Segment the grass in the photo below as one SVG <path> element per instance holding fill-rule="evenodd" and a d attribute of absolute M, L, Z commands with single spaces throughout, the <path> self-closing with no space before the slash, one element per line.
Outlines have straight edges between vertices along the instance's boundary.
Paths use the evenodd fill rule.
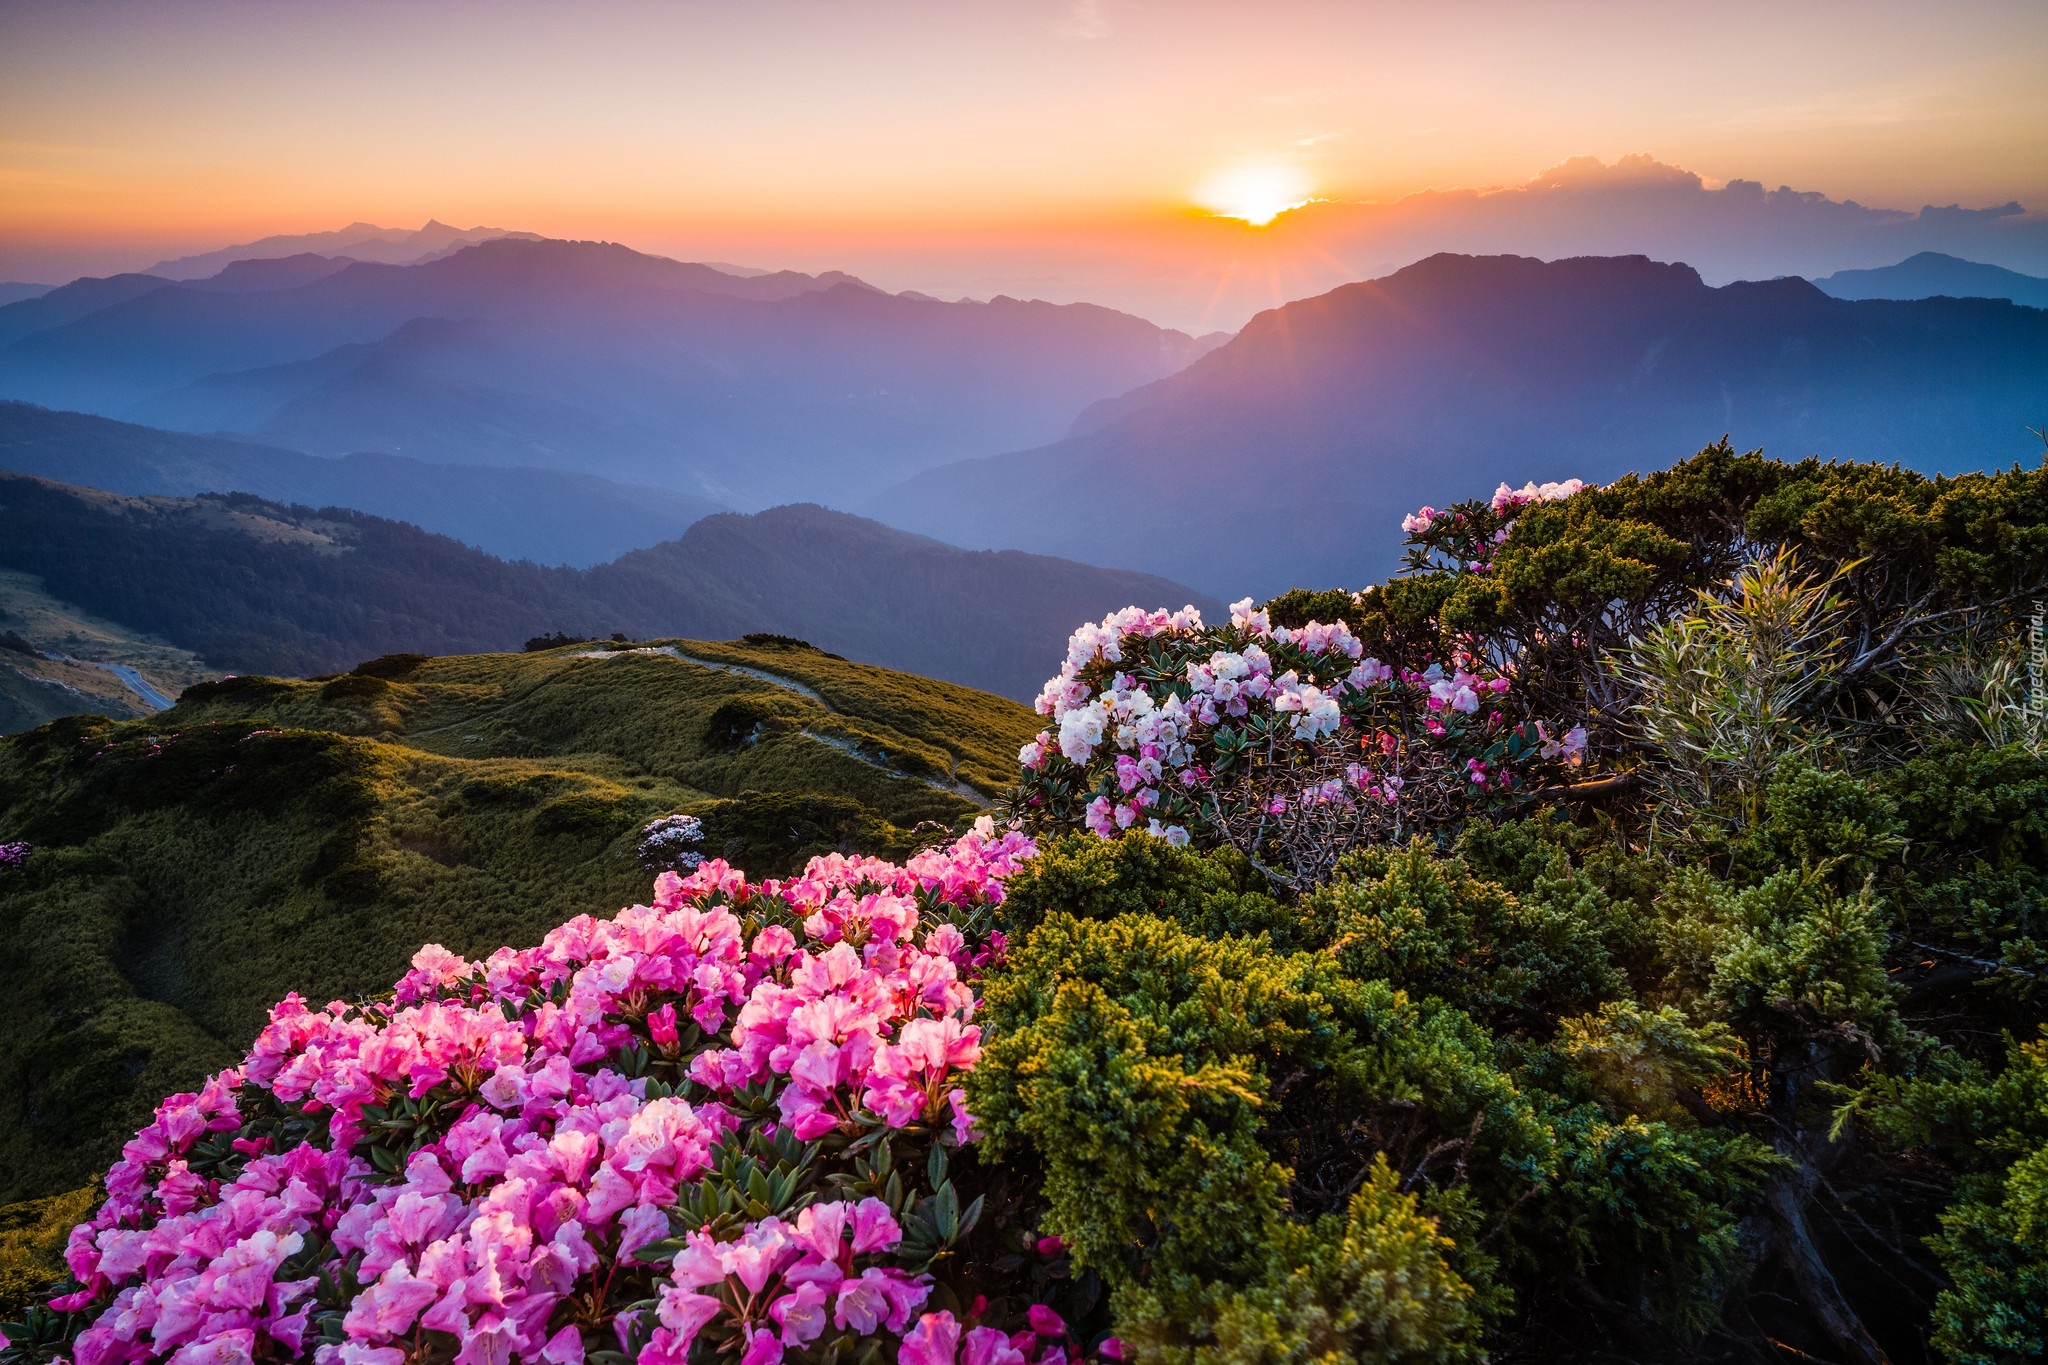
<path fill-rule="evenodd" d="M 67 1273 L 61 1255 L 71 1226 L 89 1216 L 99 1199 L 97 1186 L 85 1186 L 66 1193 L 0 1207 L 0 1320 L 11 1321 Z"/>
<path fill-rule="evenodd" d="M 424 941 L 472 954 L 535 941 L 557 922 L 644 899 L 650 877 L 634 860 L 638 828 L 672 809 L 702 812 L 715 847 L 762 876 L 831 846 L 901 853 L 922 821 L 956 825 L 978 813 L 975 802 L 931 784 L 953 771 L 983 793 L 999 789 L 1000 758 L 1037 728 L 1031 713 L 1005 700 L 790 649 L 677 643 L 694 654 L 796 680 L 830 702 L 754 677 L 652 653 L 580 659 L 575 651 L 382 661 L 354 674 L 311 680 L 232 679 L 195 688 L 173 709 L 136 722 L 73 717 L 0 741 L 0 840 L 27 839 L 37 848 L 25 870 L 0 874 L 0 929 L 12 949 L 0 963 L 0 1203 L 73 1190 L 107 1165 L 157 1101 L 238 1058 L 272 1002 L 293 989 L 318 1002 L 385 989 Z M 933 692 L 933 717 L 914 711 L 920 689 Z"/>
<path fill-rule="evenodd" d="M 814 690 L 850 721 L 950 759 L 957 779 L 991 796 L 1015 783 L 1017 750 L 1041 728 L 1042 720 L 1027 709 L 973 689 L 852 662 L 803 646 L 769 644 L 674 642 L 686 652 L 700 658 L 754 667 L 792 679 Z"/>

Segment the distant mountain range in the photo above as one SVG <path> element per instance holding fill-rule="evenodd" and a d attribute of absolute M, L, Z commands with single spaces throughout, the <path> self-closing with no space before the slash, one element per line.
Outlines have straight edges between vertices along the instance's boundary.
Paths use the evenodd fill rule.
<path fill-rule="evenodd" d="M 497 238 L 419 265 L 342 264 L 302 252 L 261 263 L 233 262 L 205 281 L 174 283 L 146 274 L 82 281 L 0 309 L 0 396 L 189 432 L 238 434 L 314 454 L 390 453 L 445 463 L 539 466 L 664 487 L 748 509 L 808 498 L 843 506 L 931 465 L 1055 440 L 1087 405 L 1173 373 L 1222 339 L 1195 339 L 1104 308 L 997 299 L 984 303 L 888 295 L 846 275 L 781 272 L 744 276 L 601 244 Z"/>
<path fill-rule="evenodd" d="M 0 395 L 99 417 L 0 406 L 0 466 L 127 494 L 239 493 L 398 518 L 505 557 L 597 570 L 627 551 L 675 539 L 707 513 L 811 501 L 854 510 L 950 545 L 1024 550 L 1158 574 L 1226 597 L 1380 578 L 1393 564 L 1404 511 L 1513 482 L 1660 467 L 1722 436 L 1781 455 L 1895 459 L 1924 470 L 1961 470 L 2030 457 L 2048 412 L 2048 312 L 1990 297 L 2048 282 L 1930 252 L 1881 270 L 1708 287 L 1691 267 L 1626 256 L 1561 260 L 1447 255 L 1263 313 L 1234 339 L 1192 337 L 1096 306 L 892 296 L 852 277 L 677 262 L 606 244 L 505 236 L 466 246 L 444 230 L 405 245 L 442 253 L 420 265 L 379 264 L 297 247 L 338 247 L 324 237 L 253 244 L 286 254 L 236 260 L 198 281 L 135 274 L 82 281 L 0 308 Z M 1914 300 L 1833 297 L 1827 293 L 1938 295 Z"/>
<path fill-rule="evenodd" d="M 2048 279 L 1930 251 L 1921 252 L 1893 266 L 1871 269 L 1845 270 L 1814 280 L 1816 286 L 1833 297 L 1845 299 L 1917 299 L 1941 296 L 2004 299 L 2035 308 L 2048 308 Z"/>
<path fill-rule="evenodd" d="M 588 567 L 680 535 L 702 516 L 727 509 L 706 499 L 651 486 L 619 484 L 590 475 L 542 468 L 433 464 L 403 456 L 362 452 L 337 458 L 319 457 L 235 438 L 194 436 L 0 400 L 0 469 L 125 494 L 188 497 L 202 492 L 249 493 L 280 503 L 345 507 L 413 524 L 506 559 L 528 559 L 540 564 Z"/>
<path fill-rule="evenodd" d="M 345 669 L 369 657 L 405 650 L 433 654 L 513 650 L 538 634 L 724 639 L 758 631 L 799 638 L 855 660 L 902 668 L 1025 700 L 1056 665 L 1073 624 L 1132 602 L 1194 604 L 1214 613 L 1220 604 L 1171 581 L 1018 552 L 972 552 L 816 506 L 786 506 L 751 516 L 720 514 L 695 522 L 680 539 L 583 571 L 507 562 L 413 527 L 352 511 L 283 506 L 248 495 L 137 498 L 15 474 L 0 474 L 0 569 L 35 575 L 47 596 L 192 652 L 224 671 L 301 675 Z"/>
<path fill-rule="evenodd" d="M 1632 256 L 1565 260 L 1439 255 L 1396 273 L 1262 313 L 1233 339 L 1180 373 L 1090 409 L 1066 438 L 1038 449 L 931 469 L 874 499 L 868 509 L 893 524 L 967 545 L 1013 546 L 1165 574 L 1223 596 L 1375 581 L 1394 566 L 1403 512 L 1512 484 L 1576 476 L 1598 481 L 1667 465 L 1723 435 L 1784 459 L 1812 455 L 1900 461 L 1924 471 L 1976 469 L 2041 455 L 2030 429 L 2048 419 L 2048 312 L 1987 299 L 1839 300 L 1799 278 L 1708 288 L 1693 269 Z"/>
<path fill-rule="evenodd" d="M 206 253 L 159 262 L 145 273 L 173 280 L 194 280 L 212 276 L 236 263 L 313 254 L 404 266 L 435 259 L 479 242 L 504 238 L 540 240 L 536 234 L 486 227 L 458 229 L 431 219 L 422 229 L 414 230 L 385 228 L 361 221 L 334 231 L 294 235 L 276 235 Z"/>

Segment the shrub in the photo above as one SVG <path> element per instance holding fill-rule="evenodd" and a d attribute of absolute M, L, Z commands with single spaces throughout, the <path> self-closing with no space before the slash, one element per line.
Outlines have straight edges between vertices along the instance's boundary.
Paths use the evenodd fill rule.
<path fill-rule="evenodd" d="M 66 1277 L 66 1267 L 61 1255 L 70 1228 L 89 1217 L 102 1195 L 98 1185 L 92 1185 L 67 1193 L 0 1207 L 0 1319 L 11 1325 Z"/>
<path fill-rule="evenodd" d="M 1622 653 L 1617 668 L 1636 691 L 1635 716 L 1642 740 L 1660 759 L 1644 768 L 1648 779 L 1675 821 L 1719 818 L 1752 824 L 1761 823 L 1765 788 L 1782 761 L 1803 756 L 1829 738 L 1824 726 L 1816 732 L 1810 712 L 1815 699 L 1834 686 L 1845 664 L 1847 605 L 1824 583 L 1803 576 L 1794 552 L 1783 550 L 1740 569 L 1726 589 L 1702 589 L 1697 610 L 1660 624 Z"/>
<path fill-rule="evenodd" d="M 1975 1064 L 1954 1068 L 1950 1075 L 1879 1083 L 1864 1099 L 1860 1112 L 1894 1139 L 1941 1149 L 1960 1167 L 1955 1203 L 1942 1215 L 1939 1232 L 1930 1239 L 1951 1282 L 1935 1300 L 1932 1343 L 1951 1360 L 1972 1365 L 2015 1365 L 2048 1357 L 2048 1320 L 2041 1311 L 2048 1298 L 2048 1027 L 2033 1042 L 2011 1043 L 2002 1073 Z"/>
<path fill-rule="evenodd" d="M 1627 988 L 1608 957 L 1601 916 L 1581 914 L 1578 904 L 1517 896 L 1498 884 L 1473 876 L 1460 860 L 1440 858 L 1419 840 L 1404 850 L 1363 850 L 1340 865 L 1336 879 L 1304 900 L 1306 909 L 1328 934 L 1328 950 L 1354 978 L 1384 980 L 1415 995 L 1442 998 L 1496 1029 L 1512 1031 L 1555 1016 L 1586 1011 Z"/>
<path fill-rule="evenodd" d="M 21 1329 L 4 1354 L 19 1360 L 68 1351 L 82 1365 L 132 1360 L 299 1356 L 319 1347 L 365 1365 L 395 1365 L 422 1348 L 463 1360 L 627 1361 L 681 1365 L 698 1339 L 755 1363 L 797 1348 L 853 1357 L 908 1339 L 906 1360 L 962 1335 L 956 1292 L 933 1304 L 937 1270 L 974 1277 L 962 1258 L 985 1207 L 954 1184 L 951 1157 L 975 1139 L 957 1082 L 980 1054 L 971 981 L 986 959 L 965 936 L 1029 842 L 983 827 L 946 849 L 895 865 L 826 858 L 786 886 L 754 886 L 719 862 L 658 879 L 654 904 L 560 926 L 539 947 L 472 962 L 430 945 L 388 998 L 315 1010 L 287 996 L 242 1064 L 163 1104 L 105 1180 L 106 1202 L 72 1233 L 64 1256 L 77 1283 Z M 1055 1310 L 981 1297 L 970 1314 L 969 1348 L 1060 1360 L 1066 1330 Z M 1026 1323 L 1017 1345 L 992 1323 Z"/>
<path fill-rule="evenodd" d="M 1399 670 L 1362 654 L 1362 645 L 1343 624 L 1276 627 L 1247 600 L 1234 606 L 1229 626 L 1208 628 L 1192 608 L 1175 613 L 1123 610 L 1074 633 L 1062 671 L 1041 692 L 1037 710 L 1057 723 L 1021 750 L 1024 777 L 1013 802 L 1039 829 L 1086 829 L 1106 839 L 1136 827 L 1169 841 L 1236 848 L 1281 885 L 1304 888 L 1323 880 L 1348 849 L 1453 824 L 1467 811 L 1519 798 L 1575 759 L 1586 737 L 1576 729 L 1556 735 L 1520 711 L 1507 676 L 1485 673 L 1474 659 Z"/>
<path fill-rule="evenodd" d="M 1046 1222 L 1109 1284 L 1119 1332 L 1151 1360 L 1310 1359 L 1318 1352 L 1391 1350 L 1387 1340 L 1316 1325 L 1348 1321 L 1333 1262 L 1334 1220 L 1364 1214 L 1351 1200 L 1383 1163 L 1416 1202 L 1400 1213 L 1401 1245 L 1434 1247 L 1373 1311 L 1384 1322 L 1431 1322 L 1417 1358 L 1463 1359 L 1478 1340 L 1510 1332 L 1517 1295 L 1543 1300 L 1568 1282 L 1641 1305 L 1674 1336 L 1702 1329 L 1742 1262 L 1739 1209 L 1774 1167 L 1765 1147 L 1740 1133 L 1698 1126 L 1683 1103 L 1736 1063 L 1727 1031 L 1606 994 L 1628 989 L 1605 955 L 1610 903 L 1567 876 L 1537 874 L 1529 902 L 1424 847 L 1354 855 L 1292 912 L 1259 895 L 1285 927 L 1229 933 L 1246 900 L 1243 859 L 1227 849 L 1201 853 L 1141 835 L 1106 842 L 1071 835 L 1052 842 L 1008 884 L 1001 914 L 1021 935 L 985 986 L 988 1047 L 967 1088 L 992 1155 L 1045 1170 Z M 1520 1036 L 1482 1027 L 1465 1005 Z"/>
<path fill-rule="evenodd" d="M 357 665 L 352 671 L 352 676 L 381 679 L 389 681 L 403 679 L 414 672 L 431 657 L 420 653 L 396 653 L 384 655 Z"/>
<path fill-rule="evenodd" d="M 785 876 L 804 865 L 813 857 L 831 853 L 903 856 L 911 851 L 911 837 L 853 798 L 823 793 L 746 791 L 734 799 L 714 801 L 693 811 L 702 823 L 705 846 L 722 859 L 759 877 Z"/>
<path fill-rule="evenodd" d="M 702 854 L 697 850 L 704 837 L 702 822 L 695 815 L 671 814 L 649 822 L 642 828 L 636 854 L 645 870 L 652 872 L 668 871 L 693 872 L 702 863 Z"/>

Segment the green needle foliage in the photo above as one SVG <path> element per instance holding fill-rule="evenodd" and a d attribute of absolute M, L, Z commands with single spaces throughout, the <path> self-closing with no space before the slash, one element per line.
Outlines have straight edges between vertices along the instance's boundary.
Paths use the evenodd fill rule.
<path fill-rule="evenodd" d="M 969 1091 L 994 1155 L 1028 1154 L 1046 1170 L 1047 1223 L 1112 1284 L 1118 1327 L 1166 1359 L 1468 1359 L 1524 1305 L 1573 1290 L 1611 1304 L 1653 1302 L 1653 1316 L 1681 1334 L 1701 1328 L 1741 1258 L 1734 1209 L 1761 1185 L 1773 1158 L 1740 1130 L 1700 1124 L 1673 1098 L 1737 1068 L 1737 1045 L 1725 1025 L 1694 1025 L 1679 1008 L 1640 1006 L 1607 947 L 1620 901 L 1583 873 L 1538 879 L 1527 898 L 1426 846 L 1350 859 L 1280 932 L 1230 933 L 1217 904 L 1242 905 L 1232 853 L 1197 853 L 1142 836 L 1109 844 L 1073 835 L 1044 849 L 1018 895 L 1033 905 L 1055 885 L 1087 912 L 1040 917 L 986 989 L 991 1042 Z M 1547 862 L 1569 867 L 1569 854 L 1552 844 Z"/>

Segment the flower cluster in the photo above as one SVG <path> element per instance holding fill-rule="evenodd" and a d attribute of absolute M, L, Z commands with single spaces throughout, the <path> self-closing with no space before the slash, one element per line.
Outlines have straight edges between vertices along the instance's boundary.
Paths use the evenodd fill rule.
<path fill-rule="evenodd" d="M 1504 514 L 1510 510 L 1533 503 L 1556 501 L 1571 497 L 1587 487 L 1582 480 L 1574 478 L 1558 482 L 1547 482 L 1539 485 L 1532 480 L 1519 490 L 1514 490 L 1503 480 L 1490 501 L 1491 508 L 1497 514 Z"/>
<path fill-rule="evenodd" d="M 0 871 L 17 869 L 25 865 L 32 850 L 32 845 L 26 842 L 15 842 L 0 843 Z"/>
<path fill-rule="evenodd" d="M 1137 828 L 1174 843 L 1228 843 L 1255 857 L 1274 859 L 1311 878 L 1359 841 L 1390 837 L 1451 817 L 1475 800 L 1526 790 L 1531 769 L 1547 762 L 1570 762 L 1584 745 L 1583 729 L 1554 742 L 1547 731 L 1515 718 L 1511 680 L 1467 658 L 1400 669 L 1371 657 L 1343 622 L 1277 626 L 1248 599 L 1233 605 L 1228 626 L 1208 627 L 1193 607 L 1172 613 L 1128 608 L 1074 632 L 1064 665 L 1037 698 L 1037 710 L 1052 723 L 1021 750 L 1020 812 L 1052 827 L 1083 827 L 1106 839 Z"/>
<path fill-rule="evenodd" d="M 1503 481 L 1489 501 L 1472 500 L 1441 510 L 1427 505 L 1403 518 L 1402 529 L 1412 542 L 1407 561 L 1410 568 L 1449 567 L 1474 574 L 1491 572 L 1494 555 L 1509 536 L 1514 519 L 1527 507 L 1567 499 L 1591 486 L 1577 478 L 1539 484 L 1531 481 L 1518 490 Z"/>
<path fill-rule="evenodd" d="M 1491 510 L 1500 517 L 1529 504 L 1561 500 L 1579 492 L 1587 486 L 1581 479 L 1574 479 L 1540 484 L 1530 481 L 1517 491 L 1505 482 L 1501 483 L 1490 501 Z M 1403 532 L 1412 536 L 1427 535 L 1439 520 L 1455 516 L 1458 509 L 1440 510 L 1426 504 L 1417 511 L 1404 517 L 1401 524 Z"/>
<path fill-rule="evenodd" d="M 562 924 L 533 949 L 502 949 L 477 962 L 429 945 L 386 1000 L 313 1008 L 294 994 L 277 1006 L 241 1065 L 163 1103 L 107 1176 L 105 1204 L 71 1235 L 66 1255 L 76 1286 L 49 1306 L 85 1325 L 60 1353 L 82 1365 L 151 1361 L 212 1365 L 309 1358 L 321 1365 L 407 1365 L 411 1362 L 678 1365 L 707 1351 L 762 1365 L 807 1349 L 849 1359 L 899 1343 L 906 1365 L 950 1365 L 957 1344 L 974 1365 L 1052 1361 L 1035 1328 L 1026 1343 L 948 1311 L 929 1311 L 934 1266 L 975 1226 L 981 1200 L 962 1207 L 946 1158 L 976 1137 L 959 1082 L 980 1056 L 974 979 L 1003 945 L 971 936 L 1033 844 L 984 820 L 958 842 L 897 864 L 836 856 L 813 860 L 798 878 L 753 884 L 718 860 L 658 877 L 652 904 Z"/>
<path fill-rule="evenodd" d="M 650 871 L 676 870 L 685 872 L 694 871 L 703 859 L 698 847 L 704 838 L 703 826 L 697 816 L 674 814 L 652 820 L 642 828 L 636 852 L 641 864 Z"/>

